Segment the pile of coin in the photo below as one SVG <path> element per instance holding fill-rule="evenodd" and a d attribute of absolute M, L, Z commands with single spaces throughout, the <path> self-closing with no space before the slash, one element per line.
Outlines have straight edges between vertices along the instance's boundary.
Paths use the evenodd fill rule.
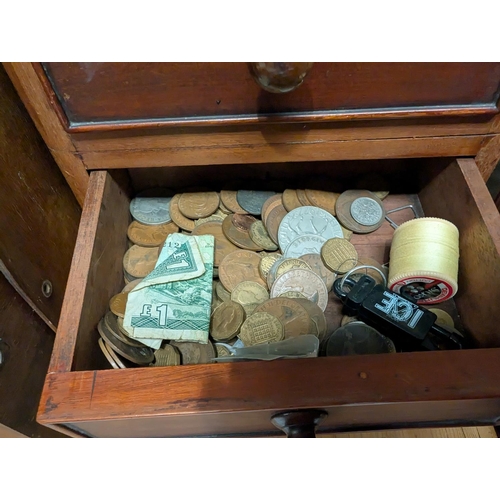
<path fill-rule="evenodd" d="M 219 356 L 229 356 L 234 348 L 276 342 L 306 334 L 315 335 L 321 340 L 339 325 L 331 325 L 325 312 L 337 300 L 331 290 L 335 278 L 352 269 L 360 263 L 368 264 L 368 260 L 359 258 L 355 247 L 349 241 L 353 232 L 364 233 L 376 230 L 383 223 L 385 212 L 381 199 L 388 193 L 374 193 L 364 190 L 354 190 L 338 193 L 307 189 L 287 189 L 280 193 L 269 191 L 230 190 L 177 193 L 161 188 L 154 188 L 138 195 L 129 205 L 133 219 L 127 233 L 130 245 L 123 258 L 124 289 L 110 299 L 110 310 L 99 323 L 100 346 L 112 366 L 123 368 L 131 365 L 150 366 L 209 363 Z M 168 235 L 179 231 L 194 235 L 212 234 L 215 239 L 214 271 L 210 333 L 211 340 L 206 344 L 155 339 L 131 339 L 122 327 L 128 293 L 153 270 L 162 246 Z M 371 261 L 369 265 L 374 265 L 387 272 L 380 262 Z"/>

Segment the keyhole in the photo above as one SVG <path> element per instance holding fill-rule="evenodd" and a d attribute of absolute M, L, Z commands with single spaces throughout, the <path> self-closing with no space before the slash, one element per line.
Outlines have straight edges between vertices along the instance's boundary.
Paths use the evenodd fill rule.
<path fill-rule="evenodd" d="M 49 298 L 52 294 L 53 289 L 52 284 L 49 280 L 44 280 L 42 284 L 42 294 L 47 298 Z"/>

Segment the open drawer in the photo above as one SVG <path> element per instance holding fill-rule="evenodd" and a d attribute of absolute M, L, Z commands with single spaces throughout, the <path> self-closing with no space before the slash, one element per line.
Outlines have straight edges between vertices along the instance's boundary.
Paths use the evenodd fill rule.
<path fill-rule="evenodd" d="M 318 427 L 318 433 L 342 430 L 447 425 L 492 425 L 500 418 L 500 218 L 473 159 L 437 158 L 354 162 L 321 162 L 268 165 L 182 167 L 130 169 L 124 179 L 106 171 L 92 171 L 51 362 L 38 413 L 38 422 L 66 433 L 100 437 L 242 435 L 269 435 L 282 433 L 271 423 L 271 416 L 280 411 L 298 409 L 321 409 L 329 413 Z M 454 300 L 464 329 L 474 340 L 475 348 L 461 351 L 421 352 L 322 358 L 111 370 L 99 349 L 96 325 L 107 309 L 110 297 L 123 288 L 122 258 L 127 246 L 127 228 L 130 221 L 129 202 L 134 193 L 152 185 L 164 185 L 181 191 L 191 186 L 207 186 L 219 191 L 229 181 L 247 189 L 250 178 L 262 189 L 270 185 L 276 191 L 319 179 L 328 179 L 345 189 L 355 186 L 359 179 L 374 172 L 388 183 L 391 194 L 383 204 L 395 204 L 409 195 L 421 206 L 425 215 L 444 218 L 454 223 L 460 230 L 459 290 Z M 378 231 L 387 236 L 385 250 L 388 256 L 391 227 L 385 222 Z M 374 191 L 377 181 L 372 174 Z"/>

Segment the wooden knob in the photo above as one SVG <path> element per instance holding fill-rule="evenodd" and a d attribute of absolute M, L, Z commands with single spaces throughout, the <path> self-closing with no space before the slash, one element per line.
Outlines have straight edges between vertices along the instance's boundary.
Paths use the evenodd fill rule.
<path fill-rule="evenodd" d="M 286 434 L 288 438 L 315 438 L 315 428 L 322 419 L 328 415 L 324 410 L 312 409 L 310 410 L 296 410 L 279 413 L 274 415 L 271 419 L 272 423 Z"/>
<path fill-rule="evenodd" d="M 274 93 L 284 93 L 292 91 L 301 85 L 304 79 L 312 67 L 314 63 L 299 63 L 295 62 L 279 63 L 249 63 L 250 71 L 256 82 L 265 90 Z"/>

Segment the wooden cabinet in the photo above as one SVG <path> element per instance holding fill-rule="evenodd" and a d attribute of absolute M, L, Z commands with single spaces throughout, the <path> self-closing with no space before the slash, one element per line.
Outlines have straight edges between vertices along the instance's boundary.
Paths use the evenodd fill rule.
<path fill-rule="evenodd" d="M 318 432 L 415 426 L 495 424 L 500 417 L 500 335 L 497 307 L 500 297 L 500 217 L 484 183 L 500 157 L 500 122 L 496 98 L 500 80 L 500 64 L 403 65 L 317 64 L 299 89 L 286 95 L 264 96 L 248 74 L 246 65 L 153 65 L 11 64 L 5 66 L 63 172 L 84 205 L 82 218 L 58 331 L 38 413 L 39 422 L 68 433 L 95 436 L 268 435 L 280 433 L 270 422 L 275 412 L 298 409 L 320 409 L 329 413 L 319 424 Z M 390 185 L 389 205 L 410 199 L 421 205 L 425 215 L 447 218 L 459 227 L 461 260 L 456 306 L 464 325 L 476 344 L 472 350 L 210 365 L 110 370 L 98 349 L 96 324 L 107 308 L 109 298 L 122 288 L 121 257 L 125 251 L 130 197 L 147 186 L 164 185 L 180 190 L 193 185 L 207 185 L 219 190 L 228 180 L 246 185 L 250 182 L 297 187 L 320 176 L 352 187 L 363 176 L 375 173 Z M 374 252 L 387 252 L 391 227 L 381 229 Z M 220 91 L 221 109 L 211 102 L 213 86 Z M 330 80 L 332 72 L 343 77 Z"/>

